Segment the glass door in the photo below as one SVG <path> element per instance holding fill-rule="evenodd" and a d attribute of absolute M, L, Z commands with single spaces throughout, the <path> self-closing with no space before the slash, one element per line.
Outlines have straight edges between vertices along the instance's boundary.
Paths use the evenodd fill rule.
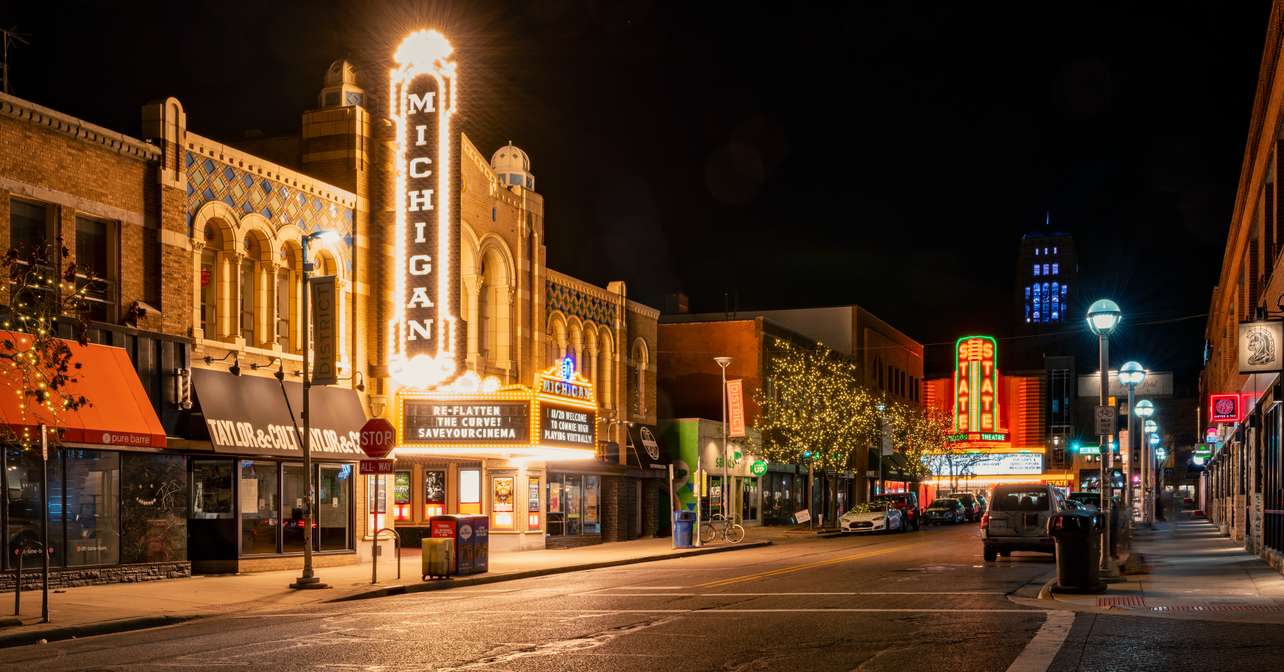
<path fill-rule="evenodd" d="M 582 496 L 582 477 L 578 475 L 568 475 L 564 476 L 563 492 L 565 516 L 565 534 L 571 536 L 577 536 L 583 533 Z"/>
<path fill-rule="evenodd" d="M 283 470 L 282 507 L 283 529 L 283 551 L 288 553 L 293 552 L 303 552 L 305 545 L 305 502 L 307 489 L 303 466 L 299 464 L 284 464 Z"/>
<path fill-rule="evenodd" d="M 546 499 L 547 503 L 547 522 L 546 535 L 551 536 L 561 536 L 565 534 L 565 502 L 562 485 L 562 474 L 550 474 L 548 479 Z"/>
<path fill-rule="evenodd" d="M 351 464 L 320 464 L 319 469 L 317 543 L 318 550 L 344 550 L 352 548 L 350 530 L 350 508 L 353 469 Z"/>

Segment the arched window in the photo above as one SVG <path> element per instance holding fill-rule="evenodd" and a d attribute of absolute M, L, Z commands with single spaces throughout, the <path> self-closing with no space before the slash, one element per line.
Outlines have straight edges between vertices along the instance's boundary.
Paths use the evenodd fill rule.
<path fill-rule="evenodd" d="M 599 378 L 599 396 L 601 407 L 609 409 L 614 407 L 613 380 L 613 350 L 610 331 L 606 329 L 599 329 L 599 345 L 598 350 L 600 367 Z"/>
<path fill-rule="evenodd" d="M 477 311 L 480 322 L 478 330 L 479 352 L 488 367 L 510 367 L 511 353 L 510 289 L 508 264 L 504 255 L 498 248 L 491 246 L 482 253 L 480 274 L 481 280 Z"/>
<path fill-rule="evenodd" d="M 546 347 L 547 351 L 547 367 L 554 367 L 558 365 L 567 351 L 567 330 L 565 322 L 560 314 L 555 314 L 550 317 L 548 322 Z"/>
<path fill-rule="evenodd" d="M 643 416 L 647 415 L 648 410 L 646 396 L 646 372 L 649 365 L 649 350 L 644 339 L 639 338 L 634 342 L 631 359 L 634 370 L 633 408 L 636 415 Z"/>
<path fill-rule="evenodd" d="M 211 223 L 206 223 L 204 234 L 205 245 L 201 251 L 201 260 L 199 277 L 200 295 L 200 320 L 202 329 L 206 338 L 216 338 L 218 334 L 218 304 L 219 271 L 221 252 L 223 246 L 222 235 L 218 227 Z"/>
<path fill-rule="evenodd" d="M 302 305 L 301 264 L 301 250 L 298 243 L 288 242 L 281 246 L 279 253 L 275 289 L 275 308 L 274 327 L 275 341 L 282 351 L 288 353 L 300 353 L 301 338 L 299 328 L 299 319 Z"/>
<path fill-rule="evenodd" d="M 264 265 L 270 262 L 270 257 L 265 256 L 270 248 L 265 238 L 257 231 L 248 231 L 245 236 L 238 274 L 239 308 L 239 333 L 246 345 L 254 347 L 266 344 L 270 341 L 266 326 L 260 322 L 260 316 L 267 314 L 265 303 L 267 292 L 266 277 L 264 273 Z"/>
<path fill-rule="evenodd" d="M 212 218 L 205 223 L 201 236 L 204 244 L 201 248 L 198 276 L 195 280 L 199 287 L 200 312 L 199 319 L 204 338 L 230 340 L 236 333 L 236 325 L 233 320 L 236 313 L 235 304 L 236 299 L 235 284 L 238 270 L 234 264 L 234 235 L 229 223 L 220 218 Z"/>

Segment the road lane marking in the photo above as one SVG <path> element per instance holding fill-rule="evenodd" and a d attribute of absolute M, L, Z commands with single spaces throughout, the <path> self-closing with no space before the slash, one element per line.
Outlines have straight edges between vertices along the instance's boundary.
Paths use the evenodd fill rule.
<path fill-rule="evenodd" d="M 1075 615 L 1074 611 L 1048 611 L 1044 623 L 1009 667 L 1006 672 L 1045 672 L 1051 665 L 1073 626 Z"/>
<path fill-rule="evenodd" d="M 846 562 L 871 558 L 932 543 L 928 541 L 919 541 L 906 544 L 874 549 L 808 563 L 798 564 L 760 572 L 712 581 L 694 586 L 698 588 L 712 588 L 725 586 L 743 582 L 774 577 L 821 567 L 830 566 Z"/>
<path fill-rule="evenodd" d="M 875 591 L 853 592 L 726 592 L 712 593 L 666 592 L 622 593 L 594 591 L 590 592 L 570 593 L 566 596 L 627 597 L 766 597 L 815 596 L 1002 596 L 1007 594 L 1000 591 L 956 591 L 934 592 L 910 591 Z"/>
<path fill-rule="evenodd" d="M 725 614 L 748 613 L 982 613 L 1005 614 L 1032 614 L 1040 610 L 1032 608 L 736 608 L 721 608 L 691 609 L 544 609 L 521 610 L 507 609 L 483 610 L 469 610 L 451 613 L 456 614 L 493 615 L 516 614 L 541 615 L 554 614 L 603 615 L 628 614 L 708 614 L 712 613 Z M 359 615 L 381 615 L 381 612 L 370 612 Z"/>

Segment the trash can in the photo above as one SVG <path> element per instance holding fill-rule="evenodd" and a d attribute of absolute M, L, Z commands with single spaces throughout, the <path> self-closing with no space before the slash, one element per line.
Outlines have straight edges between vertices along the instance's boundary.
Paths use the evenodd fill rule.
<path fill-rule="evenodd" d="M 695 522 L 695 515 L 694 511 L 679 510 L 673 513 L 674 523 L 674 546 L 678 548 L 693 548 L 693 530 Z"/>
<path fill-rule="evenodd" d="M 1107 587 L 1100 579 L 1099 571 L 1102 527 L 1101 517 L 1097 514 L 1063 512 L 1052 515 L 1048 522 L 1048 533 L 1054 538 L 1057 575 L 1056 585 L 1052 588 L 1053 592 L 1070 593 L 1104 593 Z"/>
<path fill-rule="evenodd" d="M 431 537 L 453 539 L 454 551 L 452 561 L 452 574 L 463 575 L 488 572 L 488 552 L 489 548 L 488 519 L 485 515 L 445 514 L 430 517 L 429 521 Z"/>
<path fill-rule="evenodd" d="M 454 571 L 454 538 L 426 537 L 421 540 L 422 556 L 422 578 L 426 581 L 432 578 L 448 578 Z"/>

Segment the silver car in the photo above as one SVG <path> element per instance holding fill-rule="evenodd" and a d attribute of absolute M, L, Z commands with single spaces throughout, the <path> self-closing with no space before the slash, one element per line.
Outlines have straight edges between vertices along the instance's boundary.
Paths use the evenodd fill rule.
<path fill-rule="evenodd" d="M 986 561 L 993 561 L 1000 555 L 1007 557 L 1015 550 L 1055 553 L 1054 541 L 1047 531 L 1048 518 L 1064 508 L 1053 485 L 1037 484 L 1025 484 L 999 485 L 994 488 L 987 513 L 982 517 L 981 532 L 983 543 L 983 554 Z"/>

